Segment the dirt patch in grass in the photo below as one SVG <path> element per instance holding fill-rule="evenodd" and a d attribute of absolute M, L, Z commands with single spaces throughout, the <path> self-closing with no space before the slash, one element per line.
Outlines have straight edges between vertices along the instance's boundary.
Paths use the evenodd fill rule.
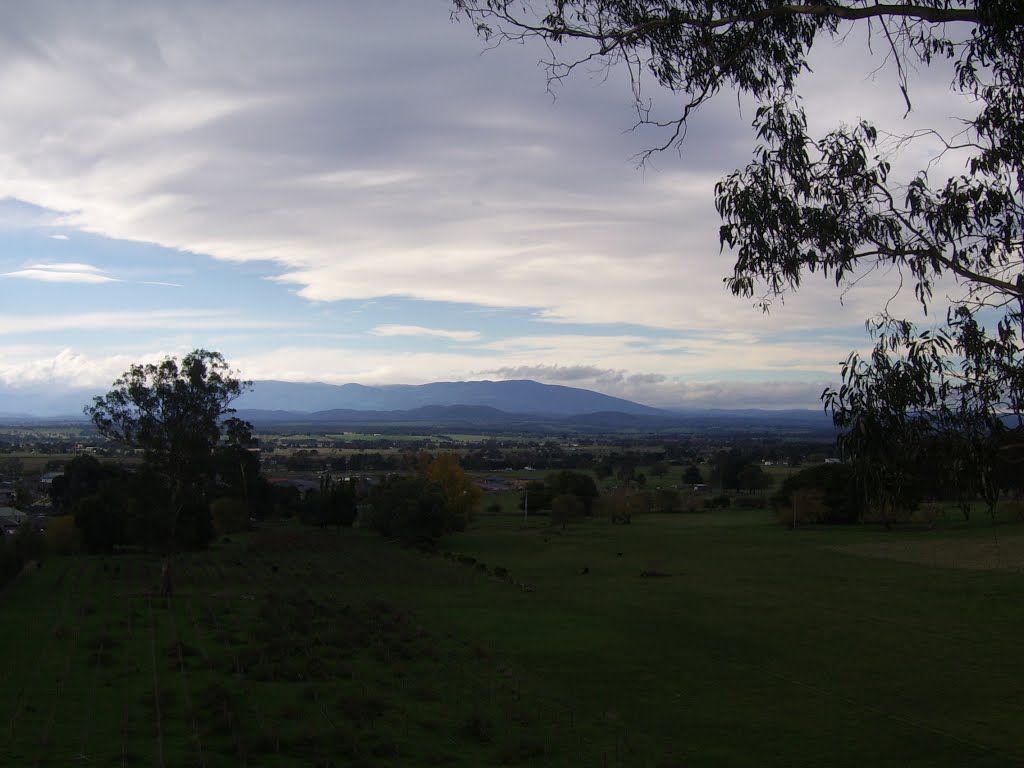
<path fill-rule="evenodd" d="M 888 559 L 936 567 L 963 569 L 1024 572 L 1024 535 L 1001 536 L 997 538 L 948 538 L 925 540 L 861 543 L 838 545 L 829 549 L 864 557 Z"/>

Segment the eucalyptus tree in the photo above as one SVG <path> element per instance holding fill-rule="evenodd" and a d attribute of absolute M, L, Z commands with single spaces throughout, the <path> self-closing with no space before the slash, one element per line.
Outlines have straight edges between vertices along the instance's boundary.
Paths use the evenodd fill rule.
<path fill-rule="evenodd" d="M 229 405 L 252 384 L 238 379 L 220 353 L 197 348 L 179 360 L 169 357 L 158 363 L 136 364 L 118 378 L 106 394 L 98 397 L 85 410 L 101 434 L 107 438 L 142 451 L 146 468 L 160 485 L 165 504 L 157 513 L 162 548 L 170 555 L 181 545 L 198 546 L 205 543 L 203 532 L 209 529 L 209 515 L 206 509 L 205 488 L 210 476 L 212 455 L 225 427 L 224 418 L 234 411 Z M 171 589 L 169 561 L 165 561 L 161 590 L 167 593 Z M 235 434 L 240 425 L 232 420 L 228 425 Z"/>
<path fill-rule="evenodd" d="M 491 42 L 541 40 L 549 53 L 544 61 L 550 83 L 563 80 L 584 66 L 624 67 L 629 72 L 638 123 L 663 127 L 665 140 L 642 155 L 682 144 L 691 116 L 715 97 L 738 92 L 755 103 L 752 126 L 756 142 L 749 165 L 728 173 L 715 187 L 721 247 L 736 257 L 725 287 L 765 308 L 818 273 L 846 288 L 871 269 L 892 275 L 895 293 L 907 290 L 934 320 L 926 325 L 891 316 L 886 304 L 869 323 L 875 346 L 870 355 L 852 354 L 843 366 L 841 385 L 822 394 L 837 424 L 844 429 L 843 450 L 865 473 L 863 484 L 892 504 L 891 482 L 876 464 L 889 460 L 893 441 L 911 449 L 923 434 L 951 431 L 986 435 L 985 444 L 1009 421 L 1020 428 L 1024 393 L 1024 270 L 1022 266 L 1024 167 L 1024 3 L 1012 0 L 921 0 L 889 3 L 860 0 L 800 3 L 757 0 L 453 0 L 452 17 L 467 18 Z M 845 47 L 861 45 L 884 49 L 908 113 L 913 107 L 914 74 L 949 66 L 949 101 L 958 111 L 952 132 L 937 126 L 900 135 L 882 132 L 871 118 L 812 132 L 800 98 L 801 74 L 808 70 L 811 47 L 822 42 Z M 910 146 L 926 145 L 938 152 L 925 167 L 907 167 Z M 667 120 L 651 108 L 652 81 L 674 105 Z M 960 171 L 938 175 L 936 157 Z M 848 35 L 854 26 L 865 26 L 868 35 Z M 849 53 L 867 58 L 868 49 Z"/>

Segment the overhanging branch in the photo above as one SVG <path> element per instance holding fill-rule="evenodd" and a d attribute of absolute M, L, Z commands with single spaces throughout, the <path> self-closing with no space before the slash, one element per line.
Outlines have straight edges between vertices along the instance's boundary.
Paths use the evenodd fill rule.
<path fill-rule="evenodd" d="M 861 6 L 845 6 L 822 3 L 810 4 L 784 4 L 728 16 L 710 17 L 687 15 L 673 8 L 666 15 L 648 19 L 633 26 L 620 29 L 589 28 L 564 24 L 532 24 L 511 15 L 505 6 L 501 10 L 474 8 L 475 3 L 466 2 L 462 6 L 468 13 L 495 17 L 514 26 L 525 33 L 556 40 L 565 37 L 592 40 L 601 44 L 602 53 L 610 52 L 613 48 L 631 45 L 651 34 L 664 29 L 692 28 L 710 30 L 742 24 L 751 24 L 776 18 L 804 16 L 854 21 L 868 19 L 899 18 L 937 24 L 959 22 L 978 24 L 981 20 L 976 8 L 936 8 L 909 3 L 889 4 L 872 4 Z"/>

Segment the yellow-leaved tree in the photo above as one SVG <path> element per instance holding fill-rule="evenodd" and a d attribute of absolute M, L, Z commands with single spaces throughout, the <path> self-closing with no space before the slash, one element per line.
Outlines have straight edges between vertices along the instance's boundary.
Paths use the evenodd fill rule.
<path fill-rule="evenodd" d="M 483 497 L 483 492 L 461 466 L 457 454 L 442 452 L 435 455 L 424 453 L 420 455 L 420 471 L 426 478 L 440 486 L 444 493 L 451 518 L 448 526 L 453 530 L 463 530 L 470 521 L 474 519 Z"/>

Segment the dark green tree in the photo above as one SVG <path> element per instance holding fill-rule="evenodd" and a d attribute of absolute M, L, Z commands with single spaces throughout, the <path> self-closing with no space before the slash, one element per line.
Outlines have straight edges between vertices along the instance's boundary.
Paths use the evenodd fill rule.
<path fill-rule="evenodd" d="M 551 525 L 558 525 L 564 531 L 568 522 L 580 516 L 584 513 L 584 506 L 580 498 L 573 494 L 569 493 L 563 493 L 554 497 L 551 502 L 551 514 L 550 519 Z"/>
<path fill-rule="evenodd" d="M 582 514 L 589 516 L 593 511 L 594 502 L 599 497 L 599 492 L 593 477 L 589 474 L 570 470 L 562 470 L 545 475 L 544 482 L 546 499 L 551 504 L 557 496 L 568 494 L 575 496 L 580 502 L 582 506 Z"/>
<path fill-rule="evenodd" d="M 749 459 L 743 455 L 739 449 L 734 448 L 720 451 L 711 458 L 710 482 L 723 490 L 738 490 L 742 488 L 741 473 L 745 467 L 749 465 Z"/>
<path fill-rule="evenodd" d="M 739 471 L 737 479 L 741 490 L 752 491 L 765 490 L 771 486 L 772 479 L 759 464 L 753 463 L 748 463 Z"/>
<path fill-rule="evenodd" d="M 540 480 L 532 479 L 527 482 L 523 496 L 519 499 L 519 509 L 528 509 L 528 512 L 535 513 L 541 510 L 549 510 L 551 498 L 549 494 L 548 489 L 544 482 Z"/>
<path fill-rule="evenodd" d="M 679 491 L 667 488 L 665 489 L 657 489 L 653 495 L 653 506 L 656 511 L 667 513 L 673 513 L 682 511 L 682 497 Z"/>
<path fill-rule="evenodd" d="M 220 424 L 222 437 L 214 449 L 212 457 L 214 470 L 219 481 L 218 495 L 238 498 L 243 501 L 247 518 L 266 513 L 267 493 L 261 473 L 260 460 L 257 450 L 259 442 L 253 435 L 253 426 L 248 422 L 231 416 Z"/>
<path fill-rule="evenodd" d="M 352 482 L 337 483 L 327 474 L 321 477 L 320 483 L 319 504 L 317 512 L 317 523 L 322 526 L 333 525 L 340 527 L 351 527 L 355 520 L 357 512 L 357 503 L 355 490 Z"/>
<path fill-rule="evenodd" d="M 370 520 L 372 527 L 384 536 L 410 545 L 430 547 L 445 533 L 449 531 L 448 524 L 451 519 L 444 490 L 440 485 L 422 476 L 392 476 L 374 488 L 369 497 L 372 512 Z"/>
<path fill-rule="evenodd" d="M 844 367 L 841 386 L 824 393 L 836 423 L 844 430 L 843 453 L 856 466 L 862 491 L 883 509 L 903 492 L 902 467 L 883 464 L 891 458 L 911 459 L 923 436 L 973 436 L 958 445 L 972 452 L 964 465 L 989 462 L 999 419 L 1021 424 L 1024 393 L 1024 7 L 1019 0 L 915 0 L 904 3 L 877 3 L 855 0 L 815 3 L 749 0 L 453 0 L 453 17 L 468 18 L 490 41 L 543 41 L 550 84 L 602 64 L 628 68 L 638 122 L 665 129 L 664 140 L 643 155 L 682 144 L 691 115 L 719 94 L 741 93 L 753 102 L 755 146 L 750 164 L 727 175 L 715 188 L 721 245 L 736 257 L 726 285 L 735 294 L 753 299 L 764 309 L 817 274 L 847 289 L 871 269 L 891 275 L 894 293 L 910 290 L 924 311 L 940 319 L 935 328 L 924 328 L 881 310 L 871 326 L 876 344 L 871 355 L 852 354 Z M 914 77 L 934 67 L 950 67 L 950 122 L 900 136 L 881 132 L 870 119 L 820 132 L 811 132 L 798 91 L 814 43 L 851 46 L 863 40 L 886 51 L 908 112 L 913 109 Z M 664 120 L 651 102 L 652 81 L 677 99 L 673 115 Z M 943 176 L 931 162 L 923 167 L 909 164 L 923 154 L 959 165 L 963 171 Z M 848 34 L 855 25 L 867 28 L 864 36 Z"/>
<path fill-rule="evenodd" d="M 845 464 L 821 464 L 803 470 L 785 479 L 771 501 L 781 519 L 789 525 L 794 521 L 793 506 L 800 494 L 813 494 L 820 503 L 821 513 L 815 520 L 803 522 L 814 522 L 838 524 L 856 522 L 862 518 L 863 509 L 855 475 L 851 467 Z"/>
<path fill-rule="evenodd" d="M 206 493 L 211 477 L 213 453 L 221 438 L 224 417 L 234 412 L 229 405 L 252 384 L 238 379 L 220 353 L 197 349 L 178 360 L 170 357 L 159 363 L 133 366 L 118 379 L 106 395 L 98 397 L 85 411 L 102 435 L 112 440 L 141 450 L 146 465 L 166 488 L 166 498 L 159 511 L 161 534 L 160 546 L 168 556 L 181 547 L 195 548 L 205 545 L 212 534 Z M 161 591 L 167 593 L 171 591 L 170 560 L 165 560 Z"/>
<path fill-rule="evenodd" d="M 683 483 L 690 485 L 701 485 L 705 482 L 700 470 L 696 465 L 691 464 L 686 467 L 683 476 Z"/>

